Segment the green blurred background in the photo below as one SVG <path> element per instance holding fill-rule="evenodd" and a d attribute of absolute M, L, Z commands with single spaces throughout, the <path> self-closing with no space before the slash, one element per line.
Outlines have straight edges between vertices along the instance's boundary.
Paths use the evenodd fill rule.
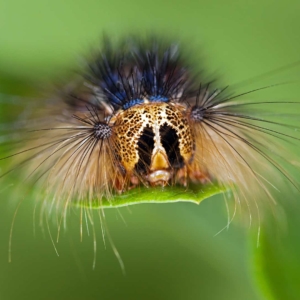
<path fill-rule="evenodd" d="M 235 222 L 226 230 L 215 236 L 218 231 L 226 226 L 227 216 L 224 202 L 219 195 L 206 200 L 198 206 L 190 203 L 164 204 L 157 205 L 145 204 L 117 210 L 106 210 L 106 218 L 111 235 L 125 264 L 126 275 L 122 274 L 120 266 L 108 242 L 106 249 L 102 241 L 100 223 L 96 224 L 98 245 L 96 269 L 92 270 L 93 256 L 93 238 L 85 233 L 81 243 L 79 231 L 79 214 L 75 210 L 70 212 L 67 230 L 63 233 L 57 246 L 59 257 L 57 257 L 48 234 L 37 227 L 33 235 L 33 200 L 29 198 L 24 200 L 17 216 L 13 236 L 13 262 L 8 264 L 8 237 L 17 199 L 7 181 L 0 182 L 0 299 L 195 299 L 228 299 L 232 300 L 281 299 L 300 299 L 300 273 L 299 216 L 300 207 L 299 194 L 291 190 L 280 193 L 278 200 L 281 205 L 278 209 L 285 211 L 285 221 L 269 217 L 262 225 L 261 247 L 256 247 L 256 232 Z M 300 56 L 300 2 L 267 0 L 243 1 L 180 0 L 153 1 L 45 0 L 9 1 L 0 0 L 0 92 L 6 94 L 30 94 L 32 86 L 38 87 L 64 76 L 77 67 L 82 55 L 95 48 L 104 31 L 114 36 L 129 35 L 133 32 L 143 35 L 153 31 L 182 38 L 187 42 L 186 48 L 199 48 L 206 59 L 204 65 L 223 75 L 223 81 L 227 84 L 235 83 L 287 64 L 298 61 Z M 275 83 L 298 78 L 299 71 L 292 69 L 282 74 L 276 74 Z M 10 98 L 2 95 L 0 99 L 0 112 L 1 122 L 7 114 L 5 102 Z M 297 99 L 297 88 L 286 88 L 280 96 Z M 268 91 L 268 97 L 277 97 L 276 91 Z"/>

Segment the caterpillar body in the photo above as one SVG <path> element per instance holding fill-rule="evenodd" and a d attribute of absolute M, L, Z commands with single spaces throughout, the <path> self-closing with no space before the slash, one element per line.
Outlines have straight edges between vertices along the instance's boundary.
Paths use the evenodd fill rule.
<path fill-rule="evenodd" d="M 14 167 L 3 173 L 20 171 L 34 182 L 34 187 L 39 191 L 43 214 L 55 210 L 59 212 L 64 220 L 70 206 L 75 203 L 90 209 L 96 198 L 100 206 L 103 199 L 113 202 L 114 196 L 142 186 L 149 188 L 179 185 L 187 189 L 190 184 L 204 185 L 214 183 L 231 189 L 237 204 L 246 204 L 252 214 L 252 206 L 259 215 L 258 205 L 264 198 L 273 201 L 272 191 L 283 178 L 292 186 L 299 187 L 283 163 L 291 164 L 294 158 L 286 157 L 287 149 L 283 143 L 296 142 L 300 139 L 291 132 L 297 127 L 275 120 L 281 114 L 271 114 L 267 117 L 260 117 L 262 103 L 265 111 L 274 112 L 274 106 L 279 105 L 296 107 L 299 102 L 253 101 L 250 95 L 257 90 L 246 91 L 239 94 L 229 93 L 227 87 L 215 87 L 216 83 L 205 78 L 182 52 L 177 44 L 165 43 L 158 39 L 151 39 L 147 41 L 126 39 L 116 46 L 105 39 L 103 49 L 86 66 L 82 76 L 61 92 L 45 100 L 34 100 L 29 115 L 18 129 L 17 138 L 21 149 L 9 156 L 2 157 L 2 162 L 13 157 Z M 244 99 L 244 94 L 250 98 Z"/>

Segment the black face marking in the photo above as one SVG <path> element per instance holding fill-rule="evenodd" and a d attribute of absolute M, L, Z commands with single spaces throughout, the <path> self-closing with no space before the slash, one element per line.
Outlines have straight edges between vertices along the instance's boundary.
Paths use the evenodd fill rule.
<path fill-rule="evenodd" d="M 165 150 L 168 157 L 169 162 L 172 168 L 180 168 L 184 166 L 184 160 L 182 156 L 180 155 L 179 142 L 178 136 L 175 129 L 171 128 L 170 126 L 164 125 L 160 128 L 160 130 L 161 142 Z"/>
<path fill-rule="evenodd" d="M 135 167 L 135 169 L 139 172 L 145 172 L 150 169 L 149 168 L 151 163 L 151 157 L 154 147 L 154 133 L 151 127 L 146 126 L 141 135 L 137 144 L 138 144 L 138 148 L 139 160 Z"/>

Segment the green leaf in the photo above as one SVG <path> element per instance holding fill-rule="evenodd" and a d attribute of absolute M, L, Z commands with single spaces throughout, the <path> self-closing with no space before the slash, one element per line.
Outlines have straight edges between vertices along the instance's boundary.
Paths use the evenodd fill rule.
<path fill-rule="evenodd" d="M 296 300 L 300 299 L 300 254 L 300 235 L 299 230 L 300 222 L 299 217 L 300 205 L 299 201 L 292 202 L 285 199 L 280 203 L 284 213 L 278 216 L 267 216 L 261 226 L 261 231 L 259 243 L 259 247 L 255 246 L 253 250 L 253 257 L 255 268 L 255 277 L 266 299 L 271 300 Z"/>
<path fill-rule="evenodd" d="M 96 209 L 103 208 L 112 208 L 125 206 L 144 203 L 160 203 L 185 202 L 192 202 L 198 204 L 205 199 L 217 194 L 224 192 L 226 189 L 216 184 L 212 184 L 200 185 L 192 184 L 187 188 L 178 185 L 166 187 L 138 187 L 118 195 L 114 195 L 112 199 L 103 198 L 100 200 L 96 199 L 90 203 L 88 201 L 77 203 L 77 205 L 81 206 L 85 206 Z"/>

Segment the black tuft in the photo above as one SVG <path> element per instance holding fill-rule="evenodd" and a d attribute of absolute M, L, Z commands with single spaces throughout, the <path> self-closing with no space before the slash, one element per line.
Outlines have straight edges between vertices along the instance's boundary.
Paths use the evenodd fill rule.
<path fill-rule="evenodd" d="M 88 107 L 87 105 L 86 109 L 88 110 L 89 114 L 90 115 L 85 115 L 85 117 L 81 117 L 77 115 L 73 115 L 73 118 L 79 121 L 87 126 L 86 128 L 82 129 L 82 130 L 86 129 L 89 134 L 90 137 L 96 140 L 101 140 L 108 139 L 112 134 L 112 127 L 107 124 L 105 120 L 102 120 L 100 113 L 97 109 L 97 107 L 92 106 Z"/>
<path fill-rule="evenodd" d="M 143 103 L 145 99 L 154 102 L 167 102 L 171 100 L 176 100 L 180 101 L 189 91 L 190 79 L 189 69 L 186 63 L 179 54 L 177 45 L 163 46 L 155 40 L 147 43 L 126 41 L 114 48 L 111 42 L 105 40 L 105 47 L 95 60 L 89 64 L 89 68 L 90 72 L 87 76 L 88 80 L 99 89 L 104 96 L 105 100 L 116 110 L 121 109 L 127 109 L 135 105 Z"/>
<path fill-rule="evenodd" d="M 94 132 L 94 137 L 97 139 L 106 139 L 110 137 L 112 133 L 112 130 L 110 126 L 106 124 L 102 123 L 96 123 L 94 126 L 93 130 Z"/>
<path fill-rule="evenodd" d="M 194 106 L 191 111 L 190 116 L 190 118 L 194 121 L 198 122 L 203 120 L 205 116 L 205 109 L 197 106 Z"/>
<path fill-rule="evenodd" d="M 216 109 L 217 106 L 227 101 L 225 96 L 224 94 L 222 99 L 220 96 L 228 88 L 226 87 L 222 89 L 217 89 L 212 92 L 209 92 L 209 84 L 202 88 L 200 84 L 200 87 L 198 93 L 196 97 L 196 102 L 194 106 L 192 106 L 189 117 L 190 117 L 190 119 L 196 122 L 200 122 L 210 118 L 214 113 Z"/>

